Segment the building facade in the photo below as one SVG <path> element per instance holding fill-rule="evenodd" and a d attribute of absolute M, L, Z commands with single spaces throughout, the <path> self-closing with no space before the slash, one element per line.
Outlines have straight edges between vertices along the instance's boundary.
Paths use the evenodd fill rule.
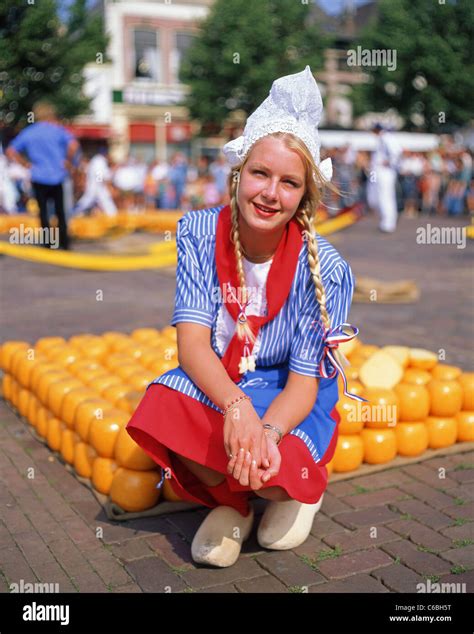
<path fill-rule="evenodd" d="M 155 159 L 168 159 L 176 150 L 190 154 L 192 136 L 198 130 L 189 118 L 187 110 L 182 104 L 188 88 L 179 81 L 179 70 L 182 57 L 199 30 L 199 24 L 207 15 L 213 0 L 103 0 L 103 10 L 105 29 L 110 38 L 106 55 L 97 54 L 97 62 L 86 67 L 86 92 L 92 99 L 92 114 L 76 119 L 74 127 L 78 136 L 86 143 L 107 141 L 114 159 L 120 161 L 130 154 L 148 162 Z"/>

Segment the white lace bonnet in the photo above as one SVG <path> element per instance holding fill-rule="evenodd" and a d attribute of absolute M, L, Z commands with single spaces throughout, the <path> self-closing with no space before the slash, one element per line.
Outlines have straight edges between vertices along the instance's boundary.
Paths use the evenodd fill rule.
<path fill-rule="evenodd" d="M 289 132 L 300 138 L 305 144 L 313 157 L 315 162 L 324 178 L 329 182 L 332 177 L 332 165 L 330 157 L 320 162 L 320 143 L 318 129 L 323 109 L 321 94 L 308 64 L 303 71 L 277 79 L 273 82 L 269 95 L 255 111 L 248 117 L 244 130 L 243 135 L 225 144 L 223 148 L 223 153 L 231 167 L 239 165 L 257 140 L 273 132 Z"/>

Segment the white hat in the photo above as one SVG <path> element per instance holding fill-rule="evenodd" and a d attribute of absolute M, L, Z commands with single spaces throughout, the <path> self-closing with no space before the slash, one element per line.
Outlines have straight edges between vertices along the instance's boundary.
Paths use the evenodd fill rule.
<path fill-rule="evenodd" d="M 241 163 L 254 143 L 261 138 L 271 133 L 278 132 L 286 132 L 291 133 L 298 137 L 304 142 L 314 159 L 315 163 L 326 180 L 331 180 L 332 174 L 332 164 L 329 158 L 320 163 L 320 143 L 318 129 L 323 109 L 321 94 L 308 64 L 304 71 L 279 78 L 273 82 L 269 95 L 255 111 L 247 119 L 243 135 L 225 144 L 223 148 L 223 152 L 229 164 L 233 167 Z"/>

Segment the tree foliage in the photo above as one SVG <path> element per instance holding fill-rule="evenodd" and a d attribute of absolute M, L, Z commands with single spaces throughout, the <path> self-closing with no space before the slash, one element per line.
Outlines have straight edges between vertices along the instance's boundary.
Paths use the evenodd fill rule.
<path fill-rule="evenodd" d="M 54 103 L 61 117 L 70 118 L 87 111 L 90 100 L 82 94 L 83 78 L 82 71 L 86 63 L 97 60 L 97 54 L 101 54 L 104 60 L 107 39 L 104 34 L 102 17 L 98 14 L 88 12 L 86 0 L 74 0 L 65 19 L 61 21 L 56 0 L 41 0 L 30 4 L 23 0 L 9 0 L 0 4 L 0 124 L 13 127 L 20 123 L 24 123 L 36 100 L 46 99 Z"/>
<path fill-rule="evenodd" d="M 474 26 L 474 2 L 470 0 L 445 0 L 445 3 L 429 0 L 380 0 L 377 20 L 367 28 L 357 43 L 364 49 L 372 50 L 394 48 L 397 55 L 397 69 L 391 72 L 388 67 L 362 68 L 370 73 L 371 83 L 355 88 L 354 97 L 355 114 L 361 114 L 367 111 L 383 111 L 394 107 L 406 120 L 406 127 L 411 130 L 419 126 L 433 132 L 451 131 L 456 127 L 464 124 L 472 118 L 472 105 L 474 101 L 474 69 L 473 56 Z"/>
<path fill-rule="evenodd" d="M 192 116 L 210 129 L 221 126 L 232 110 L 241 109 L 248 115 L 266 98 L 272 82 L 275 78 L 303 70 L 308 63 L 314 72 L 323 67 L 323 50 L 329 43 L 328 38 L 322 35 L 316 27 L 308 24 L 310 4 L 292 0 L 260 0 L 253 2 L 246 0 L 216 0 L 207 18 L 201 25 L 201 32 L 189 48 L 181 66 L 180 79 L 191 87 L 186 103 Z"/>

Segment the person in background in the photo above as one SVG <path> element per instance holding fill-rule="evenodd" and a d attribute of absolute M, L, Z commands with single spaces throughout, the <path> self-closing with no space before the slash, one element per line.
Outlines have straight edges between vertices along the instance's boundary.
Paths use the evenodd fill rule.
<path fill-rule="evenodd" d="M 473 163 L 472 150 L 468 151 L 467 149 L 463 148 L 460 153 L 460 159 L 462 167 L 460 177 L 465 186 L 465 190 L 464 194 L 467 194 L 467 190 L 470 185 L 473 173 Z"/>
<path fill-rule="evenodd" d="M 0 213 L 11 214 L 15 214 L 17 211 L 17 201 L 19 195 L 9 171 L 9 166 L 8 161 L 0 146 Z"/>
<path fill-rule="evenodd" d="M 74 200 L 77 202 L 81 197 L 85 191 L 86 187 L 87 179 L 87 171 L 90 159 L 82 153 L 79 163 L 75 172 L 73 181 L 74 189 Z"/>
<path fill-rule="evenodd" d="M 188 181 L 181 203 L 181 210 L 186 211 L 200 209 L 204 203 L 204 196 L 205 176 L 200 176 L 194 180 Z"/>
<path fill-rule="evenodd" d="M 446 200 L 449 195 L 450 185 L 452 179 L 456 171 L 456 167 L 452 148 L 452 144 L 449 140 L 442 149 L 443 165 L 441 175 L 441 181 L 439 205 L 438 211 L 439 215 L 446 215 Z"/>
<path fill-rule="evenodd" d="M 380 219 L 379 230 L 385 233 L 391 233 L 396 230 L 397 218 L 396 188 L 397 168 L 400 149 L 390 133 L 386 132 L 380 124 L 376 124 L 372 129 L 376 137 L 376 147 L 371 157 L 370 176 L 371 193 L 370 204 L 378 211 Z"/>
<path fill-rule="evenodd" d="M 364 207 L 363 213 L 367 213 L 368 209 L 367 192 L 367 183 L 369 170 L 370 158 L 369 153 L 364 151 L 358 151 L 356 157 L 355 163 L 357 190 L 356 200 L 362 203 Z"/>
<path fill-rule="evenodd" d="M 126 211 L 137 211 L 137 199 L 139 196 L 140 189 L 143 185 L 141 178 L 141 171 L 134 157 L 129 156 L 126 161 L 117 166 L 113 178 L 113 183 L 119 192 L 119 206 Z"/>
<path fill-rule="evenodd" d="M 404 202 L 403 213 L 405 217 L 413 218 L 417 216 L 419 204 L 420 182 L 424 169 L 424 163 L 419 153 L 409 151 L 405 151 L 401 160 L 399 173 L 402 185 L 403 197 Z"/>
<path fill-rule="evenodd" d="M 117 208 L 114 202 L 109 189 L 112 176 L 108 161 L 108 148 L 102 145 L 91 159 L 87 167 L 85 189 L 84 193 L 74 208 L 74 213 L 83 213 L 95 206 L 99 207 L 107 216 L 115 216 L 117 213 Z"/>
<path fill-rule="evenodd" d="M 354 167 L 356 158 L 356 154 L 354 149 L 349 142 L 340 149 L 337 158 L 339 180 L 339 188 L 341 191 L 341 202 L 343 208 L 348 207 L 355 202 L 354 195 L 353 178 L 354 180 Z"/>
<path fill-rule="evenodd" d="M 218 190 L 217 184 L 210 173 L 209 175 L 203 177 L 203 189 L 204 203 L 206 207 L 212 207 L 217 206 L 221 203 L 222 197 L 222 192 Z"/>
<path fill-rule="evenodd" d="M 135 176 L 134 197 L 134 202 L 133 211 L 140 211 L 144 209 L 145 205 L 145 183 L 148 170 L 148 166 L 142 154 L 140 152 L 135 159 L 133 157 L 132 163 Z"/>
<path fill-rule="evenodd" d="M 218 192 L 220 197 L 220 201 L 222 202 L 223 197 L 227 194 L 227 181 L 230 169 L 223 155 L 219 154 L 218 158 L 210 164 L 209 168 L 209 172 L 213 178 Z"/>
<path fill-rule="evenodd" d="M 203 175 L 200 171 L 197 164 L 192 161 L 188 161 L 187 180 L 187 184 L 191 183 L 195 181 Z"/>
<path fill-rule="evenodd" d="M 439 196 L 441 184 L 442 158 L 438 152 L 434 151 L 426 156 L 425 160 L 424 175 L 422 181 L 422 201 L 421 205 L 422 213 L 428 215 L 436 215 L 439 204 Z"/>
<path fill-rule="evenodd" d="M 206 156 L 202 155 L 198 157 L 196 168 L 198 173 L 198 177 L 202 177 L 206 176 L 209 172 L 209 160 Z"/>
<path fill-rule="evenodd" d="M 154 162 L 148 166 L 144 182 L 144 199 L 145 209 L 148 210 L 154 209 L 157 193 L 157 185 L 153 177 L 152 173 L 155 163 Z"/>
<path fill-rule="evenodd" d="M 446 193 L 443 200 L 443 205 L 445 212 L 450 216 L 462 214 L 464 207 L 464 198 L 467 187 L 467 182 L 463 178 L 464 165 L 460 157 L 455 157 L 454 162 L 454 170 L 451 174 Z"/>
<path fill-rule="evenodd" d="M 173 156 L 169 173 L 169 179 L 174 189 L 175 195 L 171 208 L 176 209 L 180 207 L 187 180 L 188 164 L 187 160 L 183 153 L 179 152 Z"/>
<path fill-rule="evenodd" d="M 16 207 L 18 212 L 22 213 L 27 211 L 26 205 L 31 193 L 30 172 L 28 169 L 18 162 L 11 162 L 10 160 L 8 167 L 8 173 L 10 178 L 14 185 L 18 195 Z"/>
<path fill-rule="evenodd" d="M 10 144 L 5 153 L 9 160 L 19 162 L 26 167 L 31 169 L 31 179 L 34 195 L 38 203 L 42 228 L 47 229 L 45 241 L 43 246 L 50 248 L 48 202 L 52 201 L 59 228 L 59 249 L 69 249 L 69 241 L 64 204 L 64 197 L 63 184 L 80 148 L 78 142 L 68 130 L 59 123 L 54 106 L 46 101 L 36 102 L 33 110 L 35 122 L 21 131 Z"/>
<path fill-rule="evenodd" d="M 9 145 L 6 153 L 9 160 L 18 162 L 31 169 L 31 182 L 40 212 L 41 228 L 47 229 L 45 242 L 43 246 L 50 248 L 49 230 L 48 201 L 52 202 L 54 206 L 54 213 L 58 220 L 60 249 L 69 249 L 69 240 L 64 203 L 64 197 L 63 184 L 66 178 L 68 171 L 72 169 L 72 163 L 79 150 L 79 144 L 70 132 L 58 122 L 55 106 L 45 101 L 39 101 L 33 108 L 35 122 L 20 132 Z"/>
<path fill-rule="evenodd" d="M 474 216 L 474 179 L 471 179 L 468 190 L 467 189 L 466 196 L 466 201 L 467 211 L 470 216 Z"/>
<path fill-rule="evenodd" d="M 167 208 L 166 192 L 168 185 L 169 165 L 164 161 L 156 161 L 156 162 L 151 171 L 151 175 L 156 185 L 156 191 L 155 206 L 159 209 Z"/>

